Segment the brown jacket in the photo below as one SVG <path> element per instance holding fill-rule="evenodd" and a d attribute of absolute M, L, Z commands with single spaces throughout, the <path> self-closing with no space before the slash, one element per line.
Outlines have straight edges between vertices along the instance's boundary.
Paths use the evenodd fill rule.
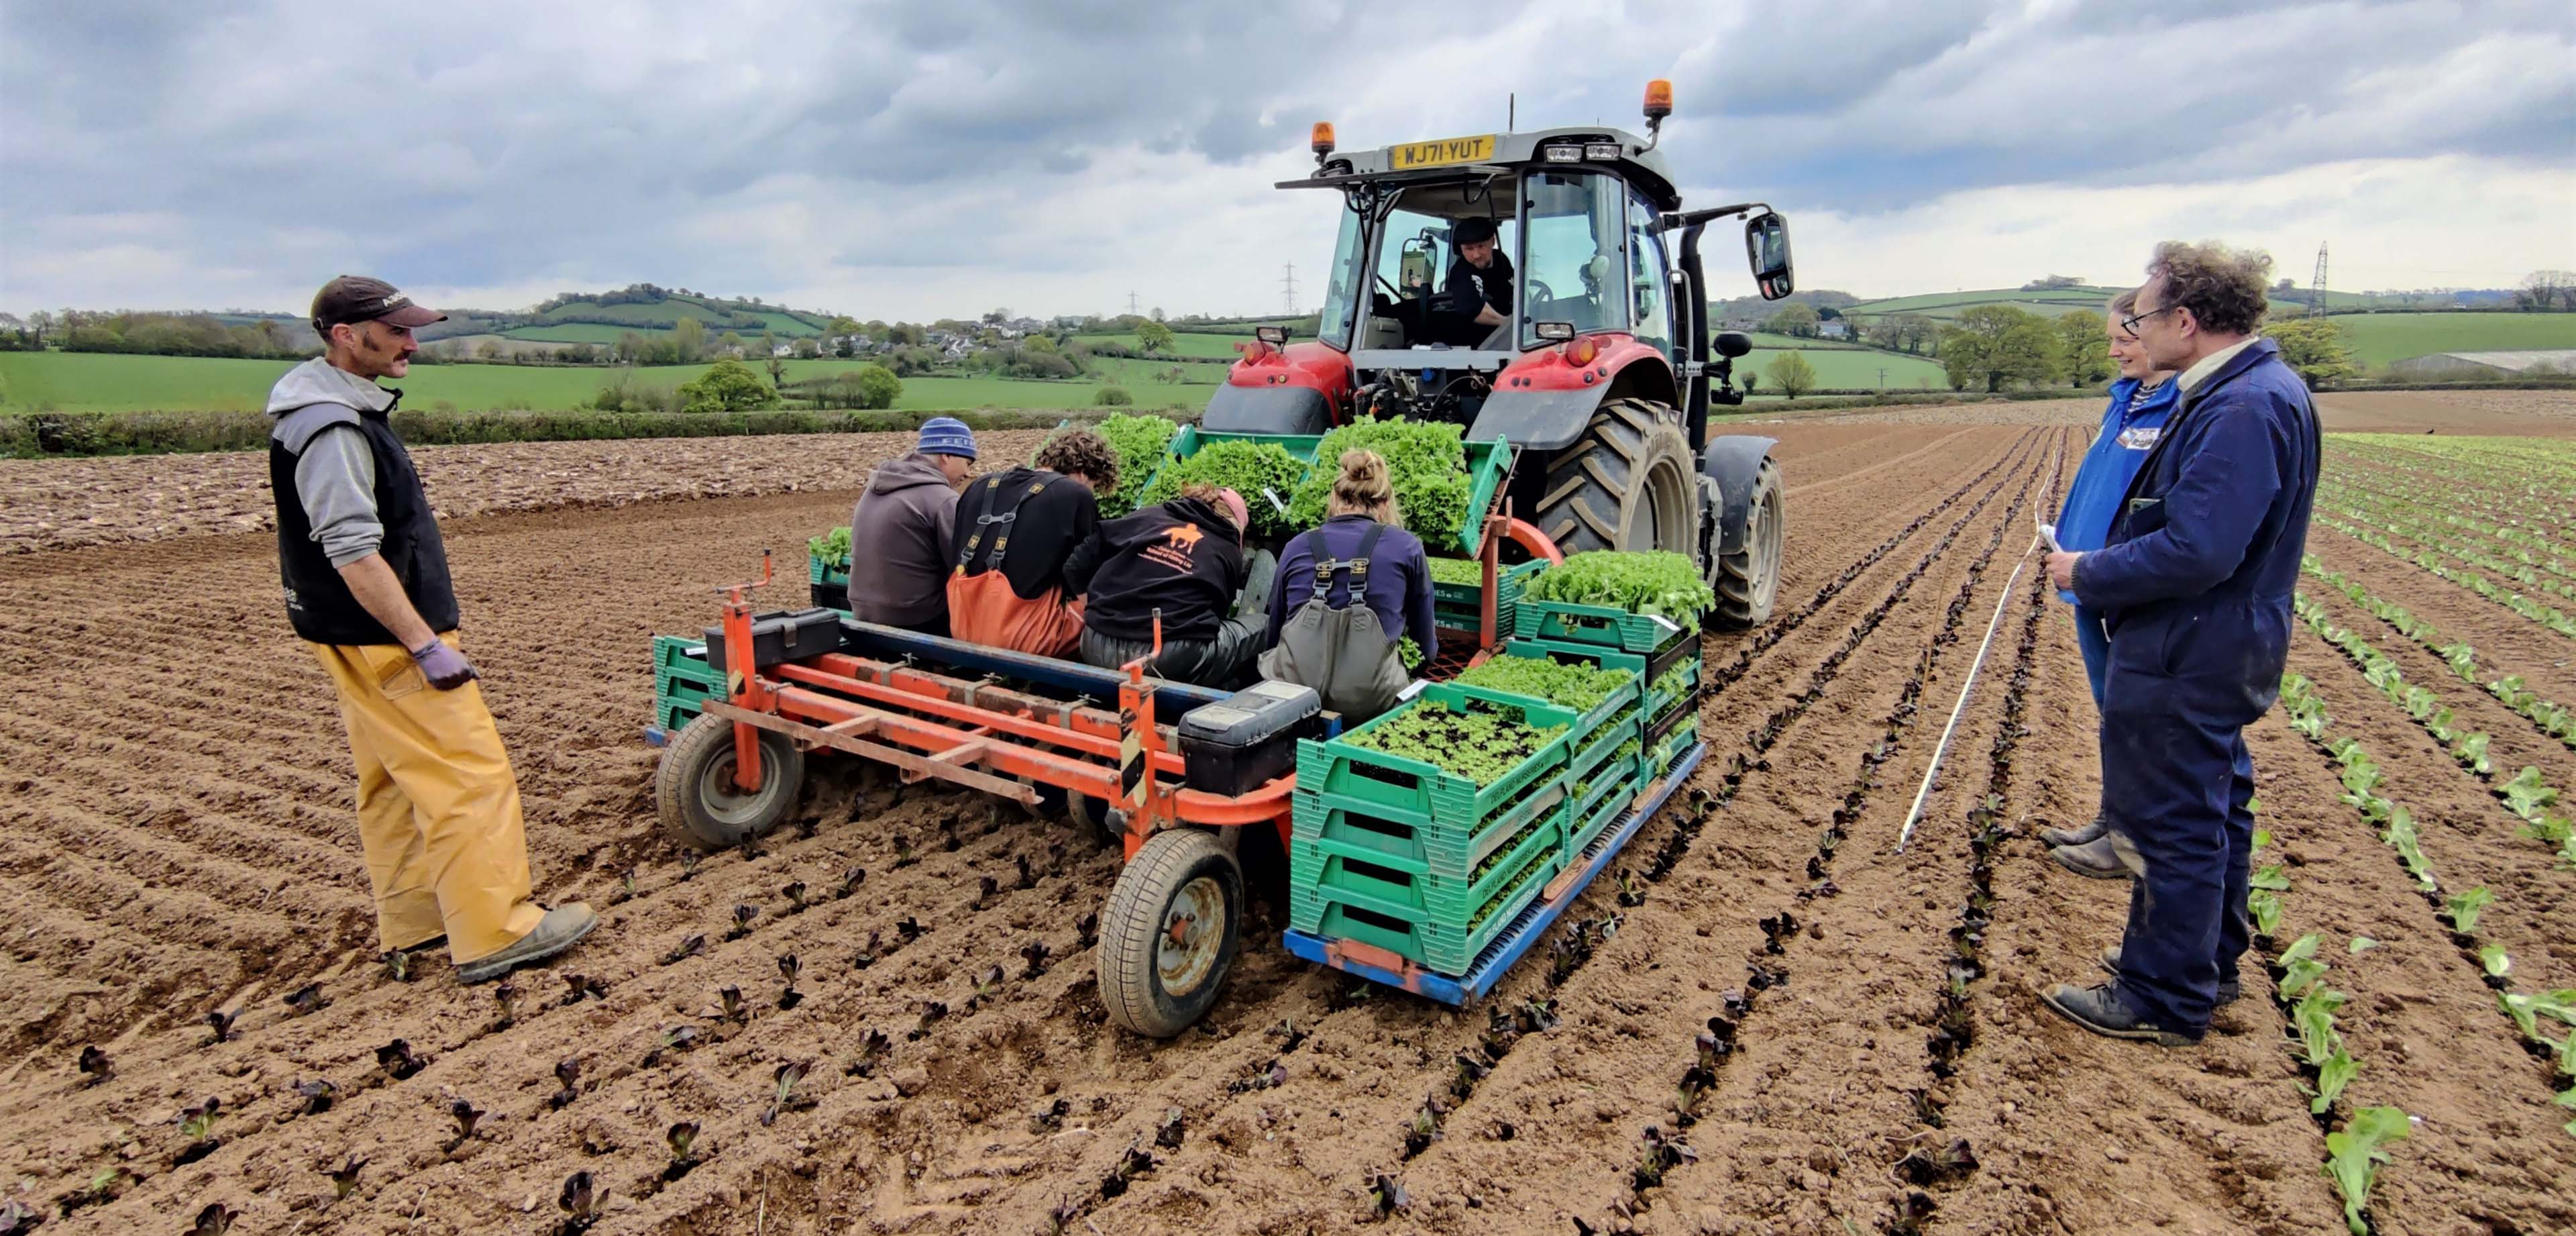
<path fill-rule="evenodd" d="M 877 467 L 853 513 L 851 523 L 852 562 L 848 594 L 852 616 L 859 621 L 902 626 L 920 626 L 946 614 L 945 585 L 950 566 L 948 553 L 958 496 L 933 458 L 916 452 Z"/>

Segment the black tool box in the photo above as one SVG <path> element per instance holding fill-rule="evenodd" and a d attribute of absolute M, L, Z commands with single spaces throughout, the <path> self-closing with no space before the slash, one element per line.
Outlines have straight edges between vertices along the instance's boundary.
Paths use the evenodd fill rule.
<path fill-rule="evenodd" d="M 1267 680 L 1217 703 L 1200 706 L 1183 715 L 1177 730 L 1186 768 L 1185 783 L 1189 789 L 1231 796 L 1246 794 L 1295 770 L 1298 739 L 1321 737 L 1321 696 L 1310 687 Z"/>
<path fill-rule="evenodd" d="M 752 620 L 754 640 L 753 657 L 756 670 L 840 650 L 839 612 L 818 607 L 756 614 Z M 708 664 L 721 673 L 730 671 L 721 625 L 705 628 Z"/>

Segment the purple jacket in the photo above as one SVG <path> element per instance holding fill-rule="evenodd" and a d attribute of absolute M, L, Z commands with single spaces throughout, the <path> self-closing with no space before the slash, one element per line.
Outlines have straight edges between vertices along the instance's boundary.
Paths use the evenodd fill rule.
<path fill-rule="evenodd" d="M 1425 548 L 1415 535 L 1398 526 L 1387 525 L 1374 549 L 1363 597 L 1391 641 L 1409 634 L 1422 649 L 1425 665 L 1438 655 L 1433 596 Z M 1329 558 L 1347 560 L 1355 556 L 1370 521 L 1366 515 L 1354 514 L 1332 518 L 1313 532 L 1292 538 L 1282 553 L 1269 606 L 1268 632 L 1264 647 L 1275 646 L 1288 617 L 1312 598 L 1316 560 L 1312 543 L 1320 539 Z"/>

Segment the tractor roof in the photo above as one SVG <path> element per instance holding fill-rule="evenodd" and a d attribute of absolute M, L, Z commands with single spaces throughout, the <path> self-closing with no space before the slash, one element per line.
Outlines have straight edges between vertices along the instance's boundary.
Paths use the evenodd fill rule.
<path fill-rule="evenodd" d="M 1660 150 L 1648 149 L 1646 141 L 1624 130 L 1602 126 L 1577 126 L 1516 133 L 1495 133 L 1399 144 L 1382 148 L 1334 152 L 1312 177 L 1277 183 L 1280 188 L 1336 187 L 1364 183 L 1405 184 L 1446 180 L 1477 173 L 1509 175 L 1554 167 L 1611 166 L 1650 196 L 1677 205 L 1678 196 L 1670 166 Z M 1549 147 L 1585 146 L 1610 143 L 1619 145 L 1619 157 L 1568 162 L 1550 160 L 1546 153 Z"/>

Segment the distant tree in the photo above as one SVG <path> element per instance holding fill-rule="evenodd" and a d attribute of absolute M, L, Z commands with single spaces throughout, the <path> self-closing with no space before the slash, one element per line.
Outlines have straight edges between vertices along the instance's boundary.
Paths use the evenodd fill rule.
<path fill-rule="evenodd" d="M 1771 315 L 1763 324 L 1763 329 L 1770 333 L 1806 338 L 1814 337 L 1821 318 L 1815 307 L 1793 302 Z"/>
<path fill-rule="evenodd" d="M 861 401 L 854 406 L 866 409 L 891 409 L 900 397 L 903 386 L 896 374 L 883 365 L 871 363 L 860 366 L 854 373 L 842 375 L 854 379 Z"/>
<path fill-rule="evenodd" d="M 708 345 L 706 328 L 704 322 L 694 317 L 682 317 L 674 324 L 671 342 L 675 347 L 678 360 L 682 363 L 693 363 L 704 359 Z"/>
<path fill-rule="evenodd" d="M 2296 290 L 2295 278 L 2287 276 L 2280 278 L 2273 289 L 2274 294 L 2286 293 Z"/>
<path fill-rule="evenodd" d="M 717 346 L 720 351 L 729 356 L 742 357 L 746 352 L 746 344 L 741 335 L 732 331 L 725 331 L 718 339 Z"/>
<path fill-rule="evenodd" d="M 2109 344 L 2104 317 L 2087 310 L 2075 310 L 2058 317 L 2051 323 L 2058 336 L 2060 350 L 2071 386 L 2082 387 L 2107 379 L 2115 371 L 2109 359 Z"/>
<path fill-rule="evenodd" d="M 1758 370 L 1748 367 L 1739 376 L 1739 380 L 1744 392 L 1748 396 L 1754 394 L 1758 386 L 1761 376 Z"/>
<path fill-rule="evenodd" d="M 38 309 L 27 315 L 26 322 L 29 330 L 37 343 L 41 344 L 55 328 L 56 322 L 55 315 L 46 310 Z"/>
<path fill-rule="evenodd" d="M 1792 400 L 1816 387 L 1818 377 L 1813 367 L 1799 351 L 1788 351 L 1777 356 L 1764 368 L 1769 380 Z"/>
<path fill-rule="evenodd" d="M 2546 310 L 2556 307 L 2576 311 L 2576 273 L 2562 270 L 2544 269 L 2535 271 L 2525 277 L 2515 297 L 2517 306 L 2527 311 Z"/>
<path fill-rule="evenodd" d="M 1882 338 L 1890 346 L 1901 346 L 1910 354 L 1921 354 L 1936 348 L 1939 332 L 1939 325 L 1934 319 L 1918 314 L 1904 314 L 1896 317 L 1892 323 L 1896 336 Z"/>
<path fill-rule="evenodd" d="M 2080 277 L 2052 274 L 2022 285 L 2022 290 L 2062 290 L 2083 286 Z"/>
<path fill-rule="evenodd" d="M 1158 309 L 1156 319 L 1140 323 L 1136 329 L 1141 350 L 1148 353 L 1175 350 L 1177 341 L 1174 332 L 1160 321 L 1160 312 Z"/>
<path fill-rule="evenodd" d="M 786 366 L 785 361 L 771 353 L 764 359 L 764 365 L 770 376 L 773 386 L 784 388 L 785 382 Z"/>
<path fill-rule="evenodd" d="M 828 333 L 838 336 L 862 333 L 864 328 L 858 321 L 845 315 L 834 317 L 826 328 Z"/>
<path fill-rule="evenodd" d="M 1095 406 L 1132 406 L 1133 396 L 1123 387 L 1111 385 L 1102 387 L 1095 392 L 1094 401 Z"/>
<path fill-rule="evenodd" d="M 777 406 L 779 399 L 776 390 L 752 370 L 738 361 L 726 359 L 715 363 L 698 379 L 680 386 L 679 393 L 684 403 L 683 410 L 692 413 L 746 411 Z"/>
<path fill-rule="evenodd" d="M 810 336 L 797 338 L 791 346 L 795 356 L 799 359 L 815 359 L 821 355 L 821 347 L 817 338 Z"/>
<path fill-rule="evenodd" d="M 1042 334 L 1028 336 L 1023 345 L 1027 350 L 1047 354 L 1058 354 L 1060 350 L 1056 342 L 1051 338 Z"/>
<path fill-rule="evenodd" d="M 2279 344 L 2281 360 L 2296 370 L 2311 390 L 2362 372 L 2343 327 L 2331 317 L 2303 317 L 2282 320 L 2265 326 L 2262 333 Z"/>
<path fill-rule="evenodd" d="M 1011 313 L 1007 308 L 999 308 L 987 312 L 981 316 L 980 322 L 987 325 L 997 325 L 1010 321 Z"/>
<path fill-rule="evenodd" d="M 482 341 L 474 350 L 477 357 L 486 360 L 499 360 L 507 350 L 497 337 Z"/>
<path fill-rule="evenodd" d="M 1954 389 L 1963 389 L 1968 381 L 1981 381 L 1988 393 L 2000 392 L 2009 383 L 2036 384 L 2051 381 L 2064 371 L 2059 339 L 2045 319 L 2008 305 L 1983 305 L 1962 311 L 1955 324 L 1940 334 L 1940 354 Z"/>
<path fill-rule="evenodd" d="M 612 350 L 613 358 L 620 363 L 635 364 L 640 361 L 643 350 L 643 340 L 637 332 L 627 331 L 620 334 Z"/>

